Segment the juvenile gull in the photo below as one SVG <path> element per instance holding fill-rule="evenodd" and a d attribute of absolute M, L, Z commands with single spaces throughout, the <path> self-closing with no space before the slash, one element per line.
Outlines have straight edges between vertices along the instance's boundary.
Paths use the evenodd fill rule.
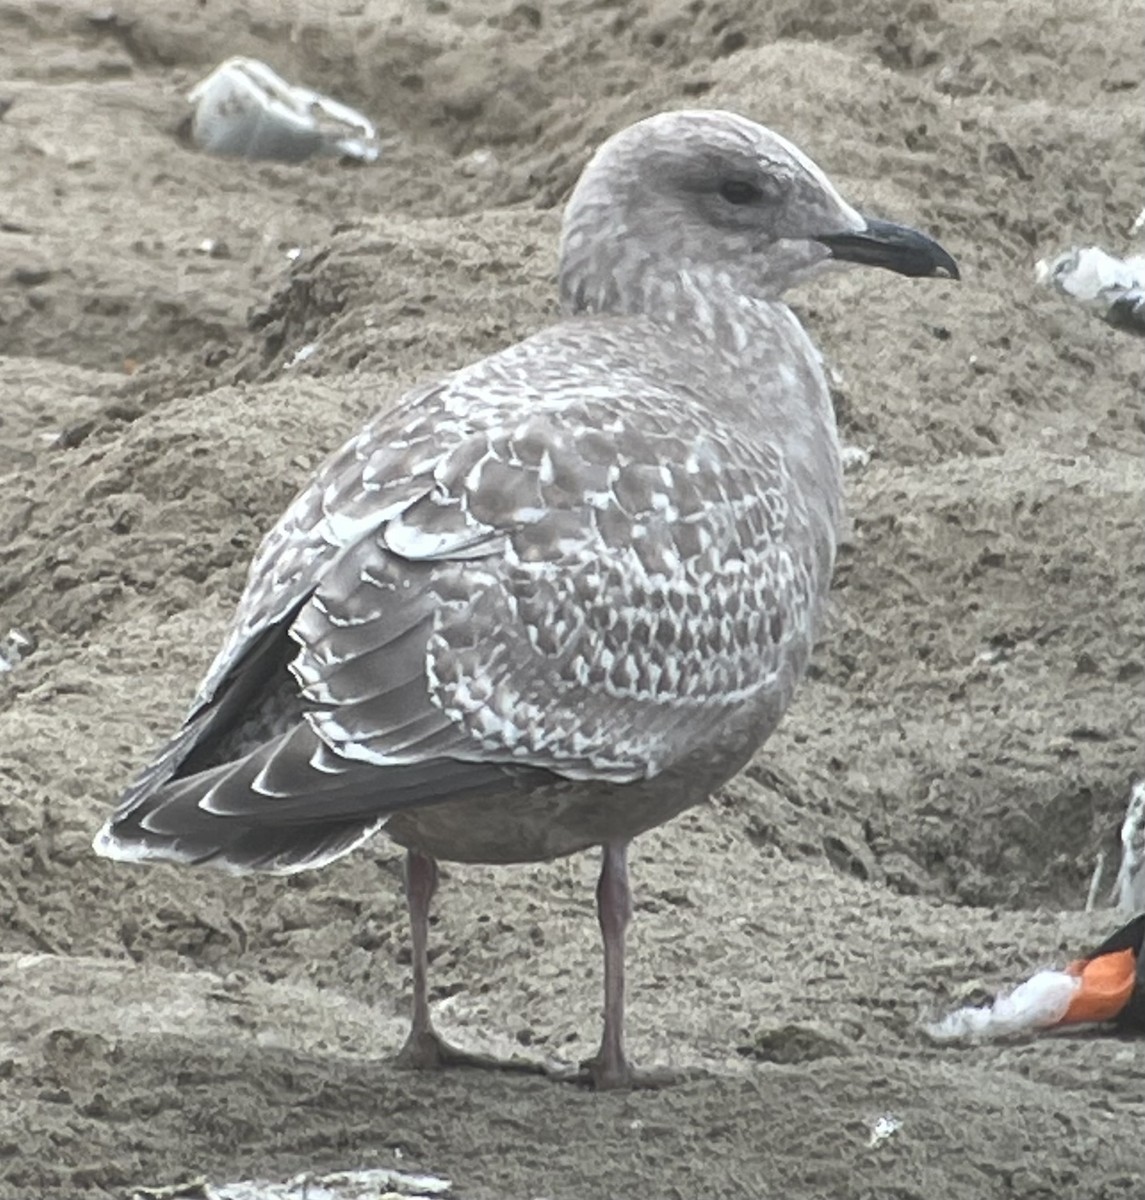
<path fill-rule="evenodd" d="M 124 860 L 164 860 L 285 874 L 331 862 L 382 829 L 406 849 L 414 979 L 413 1026 L 399 1061 L 422 1068 L 466 1059 L 435 1034 L 427 1005 L 427 919 L 440 859 L 486 863 L 534 862 L 602 846 L 598 909 L 604 947 L 604 1037 L 584 1073 L 599 1088 L 642 1082 L 623 1052 L 624 936 L 631 909 L 625 852 L 631 839 L 703 800 L 736 773 L 776 727 L 804 671 L 831 575 L 842 495 L 837 432 L 815 347 L 779 295 L 829 259 L 856 261 L 916 276 L 959 275 L 949 254 L 917 231 L 860 216 L 807 157 L 778 135 L 730 112 L 665 112 L 624 130 L 602 145 L 581 176 L 565 212 L 560 254 L 561 322 L 403 398 L 332 455 L 267 536 L 255 558 L 230 632 L 181 728 L 134 784 L 94 842 L 98 853 Z"/>

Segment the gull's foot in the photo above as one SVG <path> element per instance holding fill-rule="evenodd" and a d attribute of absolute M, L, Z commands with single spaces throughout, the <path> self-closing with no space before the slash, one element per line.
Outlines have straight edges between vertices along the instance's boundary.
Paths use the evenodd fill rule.
<path fill-rule="evenodd" d="M 635 1068 L 624 1059 L 619 1062 L 608 1062 L 598 1054 L 578 1064 L 552 1059 L 543 1061 L 516 1057 L 503 1058 L 488 1054 L 467 1051 L 450 1044 L 433 1029 L 410 1034 L 393 1062 L 397 1068 L 411 1070 L 437 1070 L 451 1068 L 466 1068 L 545 1076 L 552 1081 L 591 1088 L 597 1091 L 658 1089 L 672 1086 L 702 1077 L 703 1071 L 671 1068 Z"/>
<path fill-rule="evenodd" d="M 636 1068 L 626 1061 L 609 1062 L 597 1055 L 579 1064 L 549 1064 L 545 1071 L 546 1075 L 555 1081 L 589 1087 L 597 1091 L 622 1090 L 651 1090 L 669 1087 L 702 1077 L 703 1071 L 660 1067 L 652 1068 Z"/>
<path fill-rule="evenodd" d="M 545 1063 L 526 1059 L 504 1058 L 462 1050 L 443 1039 L 432 1029 L 410 1033 L 394 1061 L 394 1065 L 401 1069 L 416 1070 L 435 1070 L 447 1068 L 471 1068 L 543 1075 L 549 1074 Z"/>

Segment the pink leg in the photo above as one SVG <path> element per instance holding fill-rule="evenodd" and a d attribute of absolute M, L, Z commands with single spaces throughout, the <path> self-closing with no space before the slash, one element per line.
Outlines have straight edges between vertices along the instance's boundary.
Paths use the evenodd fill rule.
<path fill-rule="evenodd" d="M 412 1019 L 410 1032 L 395 1061 L 397 1066 L 412 1069 L 435 1069 L 453 1066 L 464 1066 L 532 1073 L 546 1073 L 545 1064 L 516 1060 L 502 1060 L 486 1055 L 469 1053 L 452 1045 L 440 1037 L 433 1025 L 428 1004 L 428 921 L 430 905 L 438 883 L 437 864 L 433 858 L 410 849 L 407 853 L 406 874 L 406 893 L 410 916 L 413 983 Z"/>
<path fill-rule="evenodd" d="M 411 1031 L 396 1060 L 400 1066 L 425 1069 L 441 1065 L 441 1043 L 433 1027 L 428 1004 L 428 921 L 430 905 L 437 886 L 438 872 L 435 860 L 410 849 L 407 853 L 406 870 L 406 894 L 410 917 L 413 984 L 413 997 Z"/>
<path fill-rule="evenodd" d="M 597 889 L 598 915 L 604 950 L 604 1015 L 602 1039 L 598 1053 L 581 1066 L 581 1080 L 586 1076 L 597 1090 L 625 1088 L 660 1088 L 692 1078 L 692 1072 L 661 1068 L 634 1069 L 625 1055 L 623 1033 L 625 1009 L 625 934 L 633 912 L 627 865 L 628 842 L 607 843 L 603 848 L 602 865 Z"/>
<path fill-rule="evenodd" d="M 433 1032 L 428 1003 L 428 921 L 430 905 L 438 884 L 438 871 L 435 859 L 410 850 L 407 856 L 406 891 L 410 916 L 413 983 L 413 1002 L 411 1038 Z"/>
<path fill-rule="evenodd" d="M 603 940 L 604 960 L 604 1018 L 602 1039 L 599 1051 L 586 1065 L 595 1086 L 600 1089 L 630 1086 L 634 1081 L 634 1074 L 624 1052 L 623 1033 L 625 998 L 625 933 L 633 911 L 627 871 L 627 842 L 608 843 L 603 847 L 602 866 L 597 889 L 598 917 Z"/>

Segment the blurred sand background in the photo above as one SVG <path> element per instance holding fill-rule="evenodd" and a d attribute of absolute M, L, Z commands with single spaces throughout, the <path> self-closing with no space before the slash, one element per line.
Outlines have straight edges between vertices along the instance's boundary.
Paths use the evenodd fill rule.
<path fill-rule="evenodd" d="M 0 683 L 0 1195 L 25 1200 L 126 1196 L 133 1187 L 400 1164 L 448 1176 L 464 1200 L 603 1200 L 618 1197 L 1138 1200 L 1144 1194 L 1142 1048 L 1131 1041 L 1070 1037 L 985 1047 L 933 1047 L 918 1032 L 918 1018 L 1072 956 L 1116 926 L 1111 912 L 1081 912 L 1096 854 L 1112 852 L 1144 725 L 1141 346 L 1033 283 L 1034 260 L 1077 242 L 1122 252 L 1141 198 L 1140 6 L 1117 0 L 774 0 L 556 0 L 221 4 L 220 0 L 0 1 L 0 299 L 0 629 L 31 633 L 38 648 Z M 853 529 L 841 556 L 830 628 L 799 701 L 764 754 L 716 798 L 635 847 L 630 1015 L 634 1056 L 703 1067 L 702 1079 L 665 1092 L 598 1096 L 534 1079 L 463 1072 L 422 1078 L 393 1071 L 410 985 L 400 854 L 382 838 L 328 871 L 276 882 L 96 861 L 88 841 L 123 784 L 182 713 L 225 625 L 257 540 L 321 456 L 409 383 L 501 346 L 551 319 L 558 208 L 593 146 L 621 124 L 667 106 L 734 107 L 795 139 L 862 206 L 936 233 L 964 266 L 961 287 L 863 272 L 827 276 L 795 299 L 833 367 L 844 440 L 872 451 L 849 485 Z M 588 856 L 530 869 L 447 868 L 432 932 L 432 982 L 443 1028 L 468 1045 L 575 1058 L 598 1036 L 600 962 L 592 893 L 597 863 Z M 391 143 L 376 167 L 248 165 L 194 154 L 176 139 L 189 85 L 236 52 L 369 112 Z M 902 1127 L 872 1148 L 872 1125 L 889 1113 Z"/>

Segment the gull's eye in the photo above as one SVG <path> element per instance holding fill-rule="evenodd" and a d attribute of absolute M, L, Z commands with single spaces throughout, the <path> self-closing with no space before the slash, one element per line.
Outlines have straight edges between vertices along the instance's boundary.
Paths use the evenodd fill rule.
<path fill-rule="evenodd" d="M 763 192 L 756 184 L 744 179 L 727 179 L 720 184 L 719 193 L 722 198 L 729 203 L 740 206 L 758 203 L 763 197 Z"/>

